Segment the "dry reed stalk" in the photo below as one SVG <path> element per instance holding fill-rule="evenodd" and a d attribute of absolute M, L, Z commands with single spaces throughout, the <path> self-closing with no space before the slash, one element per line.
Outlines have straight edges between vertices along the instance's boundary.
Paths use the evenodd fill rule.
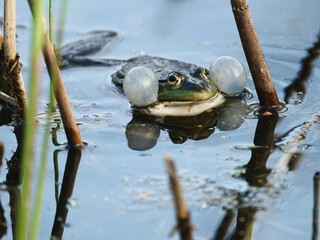
<path fill-rule="evenodd" d="M 15 0 L 5 0 L 4 3 L 4 54 L 6 65 L 5 77 L 8 81 L 6 85 L 10 86 L 13 95 L 19 108 L 18 110 L 23 114 L 26 112 L 27 100 L 27 94 L 25 89 L 19 64 L 19 56 L 16 52 L 16 34 L 15 11 Z"/>
<path fill-rule="evenodd" d="M 66 91 L 64 85 L 60 71 L 57 62 L 55 54 L 49 39 L 47 25 L 46 21 L 42 13 L 41 20 L 42 29 L 44 44 L 44 46 L 42 50 L 44 58 L 50 77 L 52 84 L 54 87 L 54 91 L 60 112 L 62 121 L 64 126 L 69 145 L 75 146 L 79 146 L 83 145 L 83 143 L 73 115 Z M 34 0 L 28 0 L 29 5 L 32 12 L 34 15 L 33 5 L 34 7 Z"/>
<path fill-rule="evenodd" d="M 261 106 L 268 108 L 274 107 L 279 108 L 280 104 L 266 63 L 259 41 L 258 37 L 255 30 L 254 25 L 249 12 L 248 5 L 246 0 L 231 0 L 231 4 L 234 16 L 243 47 L 250 70 L 258 96 Z"/>
<path fill-rule="evenodd" d="M 4 42 L 1 31 L 0 29 L 0 51 L 2 51 L 3 47 L 3 42 Z"/>
<path fill-rule="evenodd" d="M 176 214 L 178 225 L 178 229 L 180 233 L 181 240 L 191 240 L 192 238 L 192 225 L 190 219 L 190 215 L 187 209 L 185 201 L 183 197 L 182 191 L 178 178 L 176 174 L 175 165 L 172 158 L 169 155 L 165 154 L 164 157 L 166 164 L 167 168 L 167 172 L 169 177 L 172 193 L 174 197 L 174 201 L 176 210 Z"/>

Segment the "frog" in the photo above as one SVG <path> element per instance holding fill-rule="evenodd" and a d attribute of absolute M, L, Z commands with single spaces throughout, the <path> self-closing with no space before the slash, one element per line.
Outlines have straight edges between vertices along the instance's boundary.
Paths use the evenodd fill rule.
<path fill-rule="evenodd" d="M 143 67 L 150 69 L 155 75 L 158 81 L 159 86 L 157 94 L 157 100 L 153 103 L 146 106 L 136 106 L 132 102 L 132 107 L 140 112 L 148 115 L 161 116 L 194 116 L 209 110 L 220 106 L 224 103 L 226 98 L 217 88 L 215 84 L 210 78 L 208 69 L 197 65 L 173 59 L 146 55 L 142 55 L 127 59 L 111 59 L 93 58 L 89 56 L 98 52 L 106 48 L 110 48 L 119 38 L 118 32 L 110 31 L 93 31 L 87 34 L 85 38 L 75 41 L 66 45 L 58 51 L 60 58 L 60 67 L 81 66 L 100 66 L 109 67 L 117 65 L 121 65 L 120 69 L 111 75 L 111 80 L 121 94 L 125 94 L 123 87 L 125 78 L 132 68 Z"/>

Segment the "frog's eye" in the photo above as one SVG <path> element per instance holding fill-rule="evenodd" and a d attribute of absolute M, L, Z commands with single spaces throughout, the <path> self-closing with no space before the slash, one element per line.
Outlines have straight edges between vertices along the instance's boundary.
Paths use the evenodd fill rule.
<path fill-rule="evenodd" d="M 181 84 L 181 83 L 184 79 L 185 78 L 181 75 L 177 73 L 170 73 L 167 78 L 167 84 L 170 86 L 176 86 L 180 84 Z"/>

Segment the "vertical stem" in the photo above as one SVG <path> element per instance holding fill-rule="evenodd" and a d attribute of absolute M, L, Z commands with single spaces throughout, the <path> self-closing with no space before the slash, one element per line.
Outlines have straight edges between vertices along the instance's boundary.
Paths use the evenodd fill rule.
<path fill-rule="evenodd" d="M 50 40 L 52 47 L 54 47 L 53 32 L 53 28 L 52 11 L 52 0 L 49 0 L 49 34 Z M 56 110 L 56 100 L 54 94 L 54 85 L 51 81 L 50 86 L 50 110 L 51 112 L 55 112 Z"/>
<path fill-rule="evenodd" d="M 15 59 L 16 53 L 16 42 L 15 44 L 16 37 L 15 14 L 15 0 L 5 0 L 4 3 L 5 12 L 4 13 L 4 42 L 5 58 L 11 60 Z"/>
<path fill-rule="evenodd" d="M 280 105 L 266 62 L 260 45 L 258 37 L 255 30 L 254 25 L 249 12 L 248 5 L 246 0 L 231 0 L 231 4 L 238 30 L 246 57 L 250 70 L 259 99 L 261 105 L 268 108 L 275 107 L 279 107 Z"/>
<path fill-rule="evenodd" d="M 44 17 L 41 13 L 41 21 L 42 31 L 44 39 L 44 46 L 42 51 L 48 71 L 50 76 L 51 82 L 54 82 L 55 87 L 54 89 L 64 127 L 69 144 L 74 146 L 79 145 L 83 145 L 75 120 L 72 113 L 71 107 L 69 103 L 67 94 L 65 89 L 60 71 L 57 62 L 55 54 L 51 45 L 49 37 L 47 31 L 47 25 Z M 33 15 L 35 14 L 33 8 L 35 0 L 28 0 L 30 8 L 31 8 Z"/>
<path fill-rule="evenodd" d="M 6 63 L 8 69 L 6 71 L 8 76 L 7 78 L 10 82 L 4 84 L 9 86 L 9 84 L 13 86 L 13 90 L 14 96 L 23 114 L 26 112 L 27 98 L 27 94 L 24 85 L 19 65 L 18 56 L 16 52 L 16 41 L 15 7 L 15 0 L 5 0 L 4 3 L 5 10 L 4 15 L 4 55 Z"/>
<path fill-rule="evenodd" d="M 33 157 L 34 142 L 35 124 L 35 119 L 38 96 L 38 92 L 39 72 L 38 68 L 40 63 L 40 50 L 43 42 L 42 39 L 41 29 L 40 14 L 42 10 L 42 0 L 37 0 L 33 6 L 34 16 L 33 38 L 32 45 L 31 64 L 30 79 L 30 90 L 29 95 L 30 99 L 26 116 L 24 132 L 23 150 L 22 157 L 22 170 L 24 174 L 22 175 L 24 178 L 22 184 L 22 195 L 19 208 L 18 219 L 16 228 L 16 232 L 17 240 L 22 240 L 27 239 L 28 235 L 29 221 L 30 212 L 31 196 L 32 191 L 31 187 L 32 181 L 32 174 L 34 158 Z"/>
<path fill-rule="evenodd" d="M 174 199 L 176 211 L 178 226 L 180 234 L 181 240 L 191 240 L 192 238 L 192 227 L 190 221 L 190 216 L 186 206 L 185 200 L 184 200 L 181 187 L 177 175 L 176 177 L 176 172 L 174 163 L 170 156 L 166 155 L 164 157 L 166 164 L 172 192 Z"/>
<path fill-rule="evenodd" d="M 57 46 L 60 47 L 63 39 L 64 29 L 65 24 L 66 20 L 67 12 L 68 8 L 68 4 L 69 0 L 65 0 L 61 2 L 61 4 L 59 13 L 58 24 L 57 39 Z"/>
<path fill-rule="evenodd" d="M 30 239 L 32 240 L 36 240 L 38 236 L 40 218 L 41 216 L 42 196 L 44 180 L 45 176 L 46 166 L 46 160 L 49 143 L 50 127 L 51 122 L 51 118 L 52 118 L 50 114 L 48 114 L 45 127 L 43 141 L 42 147 L 40 164 L 38 177 L 37 182 L 36 193 L 34 207 L 33 214 L 32 218 L 33 220 Z"/>

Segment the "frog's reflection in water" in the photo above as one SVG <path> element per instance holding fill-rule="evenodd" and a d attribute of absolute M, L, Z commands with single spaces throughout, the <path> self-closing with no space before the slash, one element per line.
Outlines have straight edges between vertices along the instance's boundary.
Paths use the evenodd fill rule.
<path fill-rule="evenodd" d="M 207 139 L 215 130 L 217 128 L 221 131 L 230 131 L 239 128 L 244 121 L 244 117 L 251 111 L 248 105 L 241 99 L 236 99 L 229 98 L 220 108 L 212 109 L 196 116 L 188 117 L 160 117 L 148 116 L 138 112 L 137 111 L 133 112 L 133 117 L 126 127 L 126 136 L 129 148 L 139 151 L 144 151 L 152 148 L 155 146 L 160 135 L 160 130 L 167 131 L 172 142 L 176 144 L 183 144 L 187 139 L 198 140 Z"/>

